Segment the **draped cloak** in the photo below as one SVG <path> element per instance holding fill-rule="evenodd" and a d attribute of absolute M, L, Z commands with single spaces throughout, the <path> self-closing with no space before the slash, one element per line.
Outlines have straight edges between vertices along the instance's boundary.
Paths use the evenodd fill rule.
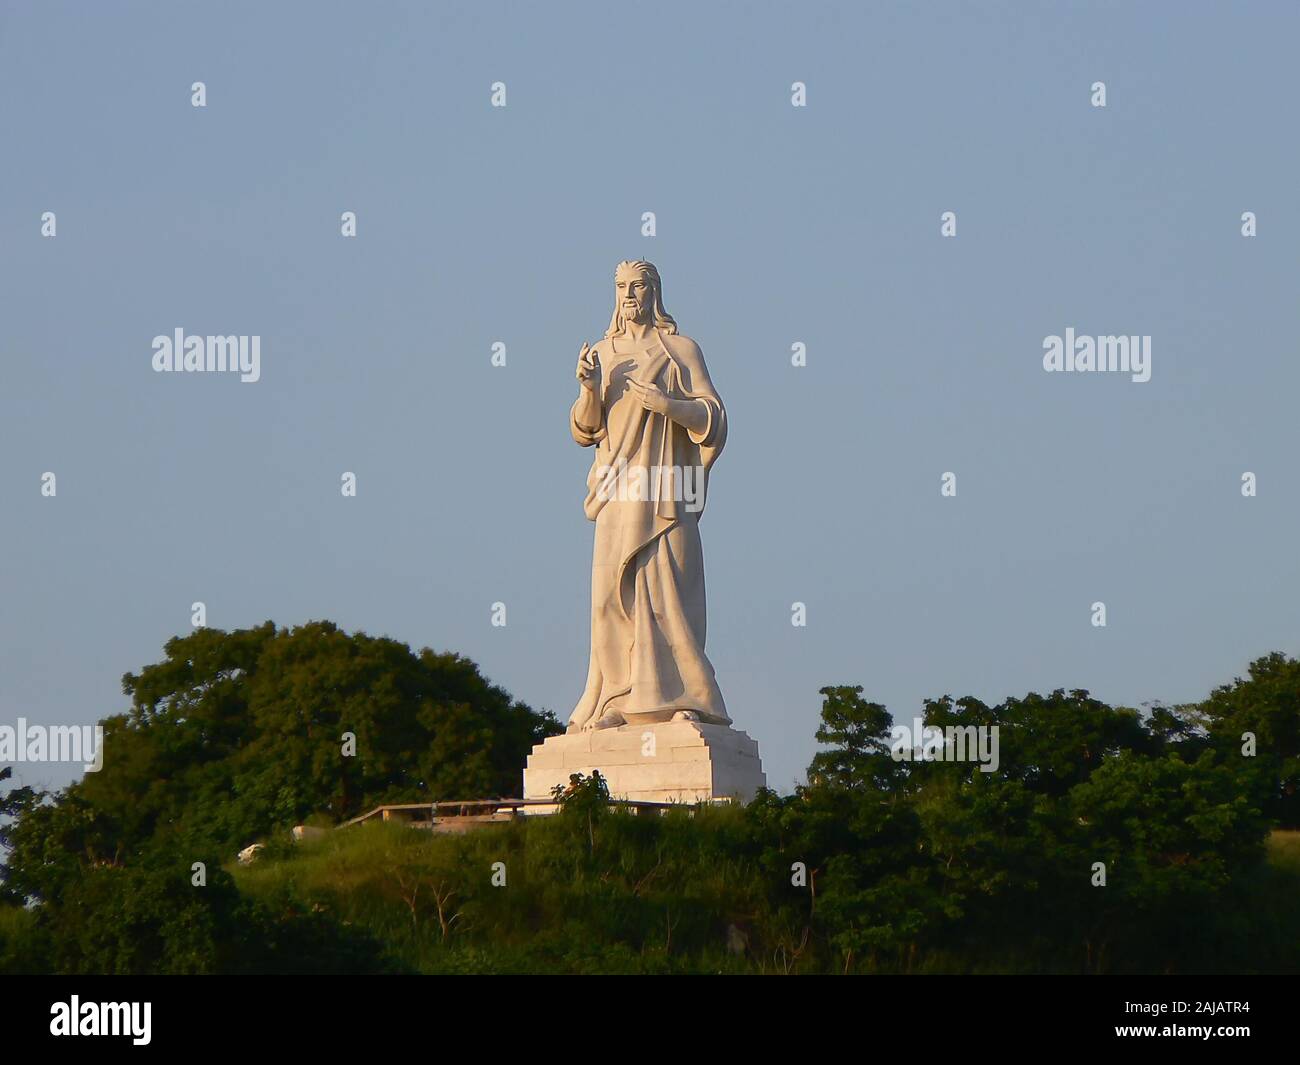
<path fill-rule="evenodd" d="M 601 425 L 592 431 L 577 422 L 578 402 L 570 412 L 571 435 L 582 446 L 596 446 L 584 509 L 596 526 L 592 576 L 591 651 L 587 683 L 568 726 L 576 730 L 615 710 L 631 724 L 668 720 L 678 711 L 694 711 L 704 720 L 727 725 L 730 720 L 711 665 L 705 653 L 706 611 L 703 557 L 697 522 L 706 498 L 709 473 L 726 440 L 726 411 L 693 344 L 688 341 L 690 355 L 674 354 L 657 328 L 643 349 L 616 353 L 609 337 L 596 346 L 601 366 Z M 665 487 L 644 499 L 623 497 L 610 491 L 609 471 L 621 465 L 673 471 L 673 478 L 694 478 L 694 504 Z M 626 383 L 628 376 L 655 383 L 672 397 L 696 400 L 707 409 L 707 424 L 698 435 L 663 415 L 647 410 Z"/>

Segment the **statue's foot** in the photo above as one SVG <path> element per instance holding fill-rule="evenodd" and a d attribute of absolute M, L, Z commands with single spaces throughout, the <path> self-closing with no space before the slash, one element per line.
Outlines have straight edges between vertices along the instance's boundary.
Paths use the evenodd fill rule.
<path fill-rule="evenodd" d="M 617 727 L 626 723 L 626 719 L 618 711 L 608 711 L 598 719 L 590 721 L 582 727 L 584 731 L 591 731 Z"/>
<path fill-rule="evenodd" d="M 671 720 L 674 721 L 701 721 L 701 716 L 697 712 L 689 710 L 675 712 Z"/>

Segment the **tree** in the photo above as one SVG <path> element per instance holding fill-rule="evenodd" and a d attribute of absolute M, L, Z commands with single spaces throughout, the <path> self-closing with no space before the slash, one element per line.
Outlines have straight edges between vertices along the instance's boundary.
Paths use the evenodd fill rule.
<path fill-rule="evenodd" d="M 30 794 L 17 800 L 16 821 L 6 832 L 13 849 L 4 872 L 12 887 L 30 896 L 49 899 L 83 866 L 134 866 L 152 855 L 228 854 L 278 827 L 286 828 L 321 810 L 341 820 L 379 804 L 508 794 L 518 789 L 520 769 L 532 745 L 560 729 L 551 714 L 538 714 L 483 678 L 473 663 L 457 655 L 412 650 L 395 640 L 345 633 L 327 621 L 282 630 L 270 624 L 229 633 L 206 628 L 168 642 L 164 659 L 122 679 L 132 709 L 104 720 L 105 768 L 44 801 Z"/>
<path fill-rule="evenodd" d="M 1250 663 L 1247 679 L 1236 678 L 1232 684 L 1219 687 L 1196 709 L 1209 728 L 1211 741 L 1222 762 L 1234 768 L 1244 778 L 1252 778 L 1260 789 L 1265 814 L 1287 827 L 1300 827 L 1300 661 L 1276 652 Z M 1253 755 L 1244 754 L 1249 737 L 1253 737 Z"/>
<path fill-rule="evenodd" d="M 816 741 L 831 748 L 815 754 L 809 769 L 809 782 L 844 787 L 886 786 L 900 775 L 900 768 L 890 755 L 889 733 L 891 717 L 883 705 L 864 701 L 861 686 L 829 686 L 819 690 L 824 699 L 820 725 L 816 733 Z"/>

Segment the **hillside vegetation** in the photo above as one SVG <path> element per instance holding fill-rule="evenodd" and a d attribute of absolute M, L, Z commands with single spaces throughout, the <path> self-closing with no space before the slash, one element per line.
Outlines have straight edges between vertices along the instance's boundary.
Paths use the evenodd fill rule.
<path fill-rule="evenodd" d="M 1093 972 L 1300 972 L 1300 662 L 1274 653 L 1198 704 L 1136 711 L 1063 690 L 986 704 L 974 698 L 928 700 L 922 714 L 930 725 L 999 729 L 997 771 L 973 761 L 899 761 L 890 755 L 890 714 L 851 686 L 825 687 L 810 784 L 785 797 L 766 791 L 748 806 L 634 816 L 609 805 L 599 780 L 583 781 L 558 814 L 453 837 L 385 825 L 344 828 L 315 843 L 291 844 L 287 828 L 310 817 L 334 824 L 380 803 L 498 795 L 514 791 L 527 748 L 559 727 L 484 680 L 470 661 L 318 624 L 279 630 L 269 625 L 230 634 L 206 630 L 168 643 L 166 660 L 123 679 L 133 710 L 107 720 L 105 769 L 51 796 L 16 787 L 0 795 L 0 844 L 9 848 L 0 875 L 0 972 Z M 259 838 L 268 846 L 252 867 L 234 866 L 233 853 Z"/>

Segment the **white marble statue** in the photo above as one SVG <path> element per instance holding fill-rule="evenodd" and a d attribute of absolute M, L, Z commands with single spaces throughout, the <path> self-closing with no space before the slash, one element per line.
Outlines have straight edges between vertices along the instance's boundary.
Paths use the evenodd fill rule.
<path fill-rule="evenodd" d="M 651 262 L 625 261 L 615 269 L 615 310 L 606 336 L 592 347 L 583 343 L 576 368 L 580 392 L 569 417 L 572 436 L 583 447 L 595 447 L 584 512 L 596 524 L 592 573 L 591 652 L 586 687 L 569 721 L 568 732 L 681 720 L 727 725 L 731 722 L 705 650 L 706 619 L 705 576 L 698 523 L 704 504 L 710 470 L 724 446 L 728 420 L 697 343 L 682 335 L 664 308 L 660 276 Z"/>

